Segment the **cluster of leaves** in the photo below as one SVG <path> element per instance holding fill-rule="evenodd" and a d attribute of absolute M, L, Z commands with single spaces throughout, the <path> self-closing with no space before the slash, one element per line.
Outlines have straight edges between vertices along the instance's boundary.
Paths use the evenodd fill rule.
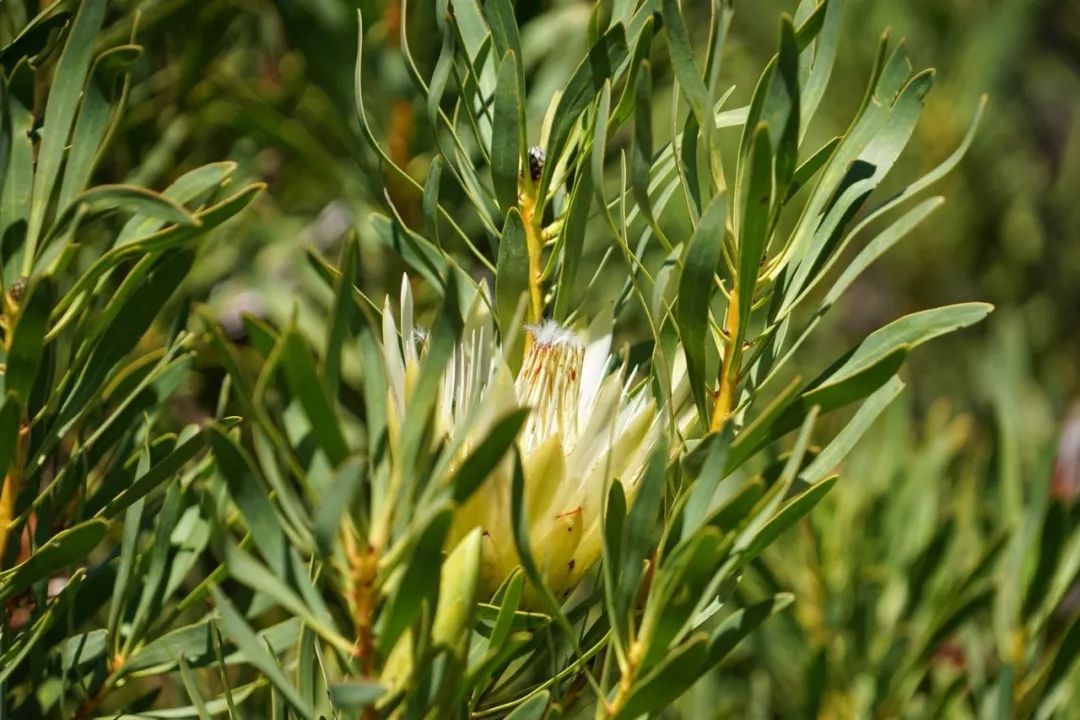
<path fill-rule="evenodd" d="M 985 352 L 986 370 L 994 382 L 993 405 L 1001 426 L 991 457 L 980 457 L 977 427 L 968 415 L 953 416 L 945 403 L 933 405 L 920 429 L 912 423 L 910 407 L 894 405 L 848 459 L 847 468 L 852 484 L 841 483 L 820 505 L 799 534 L 783 538 L 749 569 L 740 593 L 748 600 L 781 587 L 793 590 L 798 598 L 796 610 L 769 624 L 698 701 L 725 708 L 734 715 L 769 714 L 817 717 L 906 717 L 995 718 L 1072 716 L 1076 712 L 1080 617 L 1074 594 L 1080 567 L 1080 543 L 1075 478 L 1051 481 L 1050 462 L 1054 454 L 1039 397 L 1028 392 L 1029 376 L 1017 360 L 1026 344 L 1013 319 Z M 757 672 L 761 675 L 751 694 L 747 675 Z M 688 704 L 683 716 L 696 716 Z"/>
<path fill-rule="evenodd" d="M 4 602 L 0 672 L 5 707 L 17 717 L 89 717 L 114 688 L 144 673 L 176 670 L 179 660 L 165 639 L 187 608 L 196 605 L 207 588 L 181 589 L 209 537 L 190 484 L 208 467 L 203 455 L 207 435 L 231 421 L 174 429 L 176 419 L 167 400 L 190 373 L 194 357 L 193 337 L 186 330 L 186 309 L 169 302 L 193 266 L 200 238 L 247 206 L 260 187 L 228 190 L 231 164 L 208 165 L 183 175 L 161 193 L 128 184 L 86 187 L 122 109 L 128 86 L 127 67 L 142 49 L 131 42 L 95 51 L 95 42 L 106 11 L 104 0 L 89 0 L 74 9 L 61 2 L 44 10 L 2 52 L 0 147 L 0 228 L 3 268 L 3 403 L 0 409 L 0 465 L 6 470 L 0 502 L 0 601 Z M 122 533 L 115 550 L 95 557 L 94 551 L 110 533 Z"/>
<path fill-rule="evenodd" d="M 829 472 L 903 386 L 895 374 L 911 346 L 984 317 L 986 305 L 955 306 L 905 317 L 875 333 L 808 384 L 795 379 L 777 394 L 764 392 L 854 277 L 939 204 L 937 198 L 917 204 L 867 242 L 821 300 L 812 293 L 854 238 L 944 174 L 962 153 L 849 227 L 849 222 L 895 161 L 913 130 L 932 75 L 913 74 L 902 49 L 882 48 L 866 99 L 849 133 L 813 151 L 799 148 L 803 132 L 824 90 L 839 32 L 839 4 L 808 5 L 782 23 L 780 48 L 747 107 L 724 111 L 718 87 L 721 46 L 732 8 L 717 4 L 704 75 L 696 65 L 676 3 L 622 3 L 593 15 L 590 51 L 550 106 L 537 135 L 546 160 L 532 173 L 524 71 L 516 22 L 508 2 L 438 4 L 444 46 L 430 76 L 419 72 L 404 32 L 399 47 L 426 105 L 439 151 L 422 182 L 393 160 L 369 122 L 359 67 L 356 94 L 362 131 L 390 175 L 420 198 L 423 222 L 411 227 L 395 204 L 370 220 L 377 234 L 441 300 L 397 449 L 386 448 L 385 401 L 376 333 L 380 305 L 354 286 L 358 252 L 347 242 L 336 268 L 312 251 L 310 266 L 325 284 L 304 316 L 279 330 L 248 317 L 256 374 L 216 335 L 250 424 L 242 443 L 214 448 L 234 502 L 262 560 L 236 549 L 225 560 L 234 578 L 308 620 L 312 639 L 334 649 L 295 684 L 269 653 L 255 663 L 299 713 L 374 706 L 382 712 L 541 716 L 553 707 L 624 717 L 658 712 L 725 656 L 747 632 L 791 600 L 782 593 L 745 608 L 732 600 L 744 567 L 812 507 L 836 482 Z M 653 337 L 632 351 L 647 360 L 652 384 L 672 405 L 673 367 L 684 352 L 698 416 L 687 430 L 671 425 L 671 453 L 657 453 L 641 481 L 639 500 L 628 510 L 620 482 L 613 485 L 605 520 L 605 559 L 595 584 L 561 603 L 545 592 L 525 541 L 520 475 L 512 509 L 523 567 L 493 598 L 477 598 L 478 547 L 462 543 L 442 562 L 448 519 L 510 448 L 521 419 L 509 418 L 456 469 L 448 462 L 454 450 L 431 424 L 437 387 L 476 289 L 469 266 L 494 271 L 494 304 L 505 346 L 514 346 L 515 313 L 523 296 L 531 318 L 579 319 L 592 286 L 577 282 L 586 238 L 606 234 L 611 250 L 601 263 L 623 261 L 626 284 L 614 307 L 617 315 L 633 303 L 647 320 Z M 654 149 L 651 126 L 653 41 L 662 27 L 687 114 L 676 140 Z M 810 435 L 819 414 L 865 399 L 850 423 L 821 452 L 810 452 Z M 611 197 L 604 152 L 633 119 L 633 152 Z M 743 127 L 731 189 L 723 173 L 720 130 Z M 779 438 L 801 427 L 793 452 L 773 462 L 765 451 Z M 442 204 L 443 194 L 464 198 L 469 217 Z M 233 637 L 254 636 L 230 610 Z M 540 598 L 539 608 L 520 605 L 525 587 Z M 461 229 L 466 221 L 485 229 L 481 239 Z M 817 305 L 789 332 L 810 297 Z M 669 226 L 690 226 L 680 242 Z M 293 538 L 288 561 L 278 553 Z M 273 488 L 267 503 L 257 488 Z"/>
<path fill-rule="evenodd" d="M 218 164 L 191 171 L 159 194 L 125 185 L 83 190 L 127 93 L 122 60 L 139 52 L 133 43 L 93 53 L 105 1 L 87 0 L 74 13 L 62 2 L 49 7 L 5 50 L 5 180 L 2 210 L 5 286 L 4 504 L 11 543 L 0 579 L 3 599 L 21 598 L 24 620 L 9 612 L 3 635 L 5 702 L 30 715 L 85 716 L 118 708 L 147 717 L 237 715 L 246 703 L 280 716 L 551 717 L 566 714 L 629 718 L 659 713 L 732 652 L 745 636 L 792 601 L 779 587 L 749 603 L 742 580 L 762 552 L 809 512 L 837 483 L 832 471 L 904 386 L 896 374 L 913 346 L 984 318 L 990 307 L 972 302 L 904 316 L 870 335 L 807 383 L 793 374 L 803 344 L 859 274 L 941 204 L 915 198 L 956 164 L 968 141 L 935 170 L 869 210 L 865 207 L 911 137 L 933 75 L 913 70 L 902 47 L 882 39 L 865 96 L 847 132 L 817 148 L 806 144 L 807 129 L 825 93 L 841 33 L 841 2 L 806 0 L 780 23 L 778 48 L 743 107 L 727 109 L 720 65 L 733 6 L 712 2 L 705 53 L 696 53 L 676 0 L 619 0 L 595 5 L 585 32 L 587 52 L 539 121 L 526 116 L 532 82 L 510 0 L 445 0 L 400 11 L 432 19 L 442 44 L 428 73 L 412 55 L 407 21 L 399 24 L 401 59 L 425 108 L 436 152 L 422 179 L 400 163 L 373 123 L 358 61 L 355 92 L 360 132 L 386 179 L 385 214 L 371 214 L 366 227 L 436 298 L 438 307 L 397 444 L 391 448 L 379 335 L 381 306 L 358 286 L 361 249 L 349 236 L 334 264 L 312 247 L 294 317 L 278 324 L 244 316 L 245 345 L 235 345 L 209 313 L 191 336 L 186 305 L 168 302 L 194 263 L 197 239 L 248 204 L 258 186 L 224 192 L 232 167 Z M 522 472 L 514 473 L 510 521 L 522 566 L 492 598 L 480 595 L 478 536 L 444 547 L 454 513 L 513 450 L 525 412 L 510 414 L 455 467 L 455 445 L 433 423 L 440 381 L 484 274 L 494 275 L 493 311 L 513 364 L 521 315 L 583 324 L 601 312 L 645 331 L 622 355 L 637 365 L 666 415 L 664 439 L 640 478 L 620 478 L 606 499 L 602 566 L 564 602 L 544 588 L 527 540 Z M 194 352 L 221 362 L 227 376 L 215 413 L 173 435 L 168 397 L 186 375 Z M 656 133 L 657 66 L 671 69 L 672 131 Z M 820 450 L 810 443 L 821 416 L 849 405 L 857 409 Z M 142 677 L 179 675 L 190 700 L 180 705 Z M 110 209 L 135 216 L 117 230 L 97 217 Z M 113 552 L 90 555 L 113 526 L 120 535 Z M 40 129 L 33 122 L 40 87 L 50 88 Z M 615 292 L 596 284 L 603 271 L 623 278 Z M 530 136 L 545 154 L 533 169 Z M 781 439 L 797 430 L 795 442 L 781 455 Z"/>

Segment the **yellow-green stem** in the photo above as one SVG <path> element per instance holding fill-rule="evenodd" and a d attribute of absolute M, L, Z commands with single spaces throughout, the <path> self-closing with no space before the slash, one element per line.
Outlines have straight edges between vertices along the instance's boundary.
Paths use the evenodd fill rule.
<path fill-rule="evenodd" d="M 21 489 L 27 441 L 28 425 L 23 421 L 16 440 L 15 456 L 4 470 L 5 474 L 0 496 L 0 570 L 5 569 L 4 565 L 12 522 L 15 518 L 16 502 Z M 6 330 L 4 342 L 6 354 L 10 355 L 11 339 L 11 329 L 15 326 L 18 310 L 18 301 L 9 293 L 4 296 L 4 308 L 3 319 Z"/>
<path fill-rule="evenodd" d="M 540 227 L 540 218 L 536 216 L 537 203 L 535 193 L 535 189 L 528 185 L 522 195 L 520 205 L 522 221 L 525 229 L 528 264 L 529 296 L 529 321 L 537 324 L 542 318 L 543 309 L 542 305 L 541 268 L 543 239 Z"/>
<path fill-rule="evenodd" d="M 20 490 L 21 480 L 17 469 L 12 467 L 12 471 L 6 474 L 0 492 L 0 569 L 3 569 L 3 559 L 6 555 L 7 545 L 10 527 L 14 514 L 15 500 Z"/>
<path fill-rule="evenodd" d="M 355 654 L 360 661 L 361 669 L 365 676 L 371 676 L 375 670 L 375 659 L 374 636 L 372 624 L 375 607 L 375 579 L 378 567 L 378 551 L 372 547 L 360 547 L 347 524 L 342 522 L 341 533 L 350 569 L 350 579 L 356 641 Z"/>
<path fill-rule="evenodd" d="M 733 287 L 724 325 L 725 334 L 730 339 L 730 343 L 725 353 L 719 378 L 719 386 L 710 422 L 710 431 L 717 431 L 723 428 L 732 409 L 738 374 L 737 360 L 739 339 L 741 335 L 739 326 L 740 320 L 738 288 Z"/>

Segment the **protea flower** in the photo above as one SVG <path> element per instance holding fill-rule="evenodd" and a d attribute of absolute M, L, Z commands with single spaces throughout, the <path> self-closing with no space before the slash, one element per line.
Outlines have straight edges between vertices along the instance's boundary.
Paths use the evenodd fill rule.
<path fill-rule="evenodd" d="M 515 377 L 497 340 L 483 287 L 466 320 L 464 332 L 443 377 L 436 410 L 437 429 L 455 449 L 453 465 L 462 460 L 474 446 L 488 436 L 494 424 L 516 408 L 529 407 L 531 412 L 516 441 L 522 457 L 529 539 L 534 558 L 550 590 L 560 597 L 567 596 L 602 553 L 602 507 L 613 480 L 620 479 L 631 502 L 642 472 L 661 428 L 655 403 L 645 383 L 633 384 L 634 373 L 612 367 L 610 319 L 594 321 L 585 337 L 550 320 L 526 328 L 530 338 L 520 371 Z M 484 532 L 482 585 L 490 595 L 519 563 L 513 539 L 510 507 L 512 460 L 506 457 L 457 513 L 448 543 L 450 548 L 477 526 Z M 387 299 L 383 315 L 384 357 L 387 366 L 391 441 L 403 416 L 423 351 L 424 337 L 414 323 L 412 295 L 406 279 L 401 290 L 400 326 L 396 325 Z"/>

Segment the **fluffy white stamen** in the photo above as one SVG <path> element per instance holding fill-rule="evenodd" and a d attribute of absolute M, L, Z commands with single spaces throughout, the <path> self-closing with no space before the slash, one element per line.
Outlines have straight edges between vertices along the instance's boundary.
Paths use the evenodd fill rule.
<path fill-rule="evenodd" d="M 573 447 L 577 436 L 576 412 L 581 391 L 581 374 L 584 357 L 584 345 L 572 330 L 549 319 L 537 325 L 527 327 L 534 340 L 524 358 L 522 367 L 515 384 L 516 393 L 521 404 L 532 408 L 522 438 L 525 452 L 541 444 L 554 434 L 560 434 L 564 447 Z"/>
<path fill-rule="evenodd" d="M 527 325 L 526 329 L 532 337 L 535 344 L 547 346 L 566 346 L 579 349 L 583 348 L 583 344 L 575 332 L 553 320 L 547 319 L 535 325 Z"/>

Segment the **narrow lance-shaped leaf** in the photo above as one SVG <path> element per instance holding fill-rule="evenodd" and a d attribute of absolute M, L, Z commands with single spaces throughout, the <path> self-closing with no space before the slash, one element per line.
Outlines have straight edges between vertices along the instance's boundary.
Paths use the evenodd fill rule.
<path fill-rule="evenodd" d="M 546 149 L 547 157 L 539 186 L 542 199 L 551 181 L 553 170 L 562 154 L 574 126 L 582 113 L 593 101 L 626 58 L 627 50 L 624 28 L 620 25 L 615 25 L 606 32 L 590 50 L 587 58 L 583 60 L 569 80 L 557 106 Z"/>
<path fill-rule="evenodd" d="M 43 545 L 25 561 L 0 575 L 0 603 L 25 590 L 35 583 L 46 579 L 74 563 L 84 561 L 105 535 L 108 526 L 104 521 L 95 519 L 80 524 L 56 534 Z"/>
<path fill-rule="evenodd" d="M 376 640 L 379 653 L 385 657 L 405 630 L 416 621 L 425 601 L 433 607 L 439 584 L 439 567 L 442 547 L 450 527 L 452 512 L 447 508 L 437 513 L 423 531 L 407 563 L 398 589 L 389 601 L 382 617 L 380 631 Z"/>
<path fill-rule="evenodd" d="M 686 26 L 677 0 L 664 0 L 661 11 L 668 38 L 668 46 L 673 69 L 681 90 L 687 99 L 699 126 L 713 122 L 708 106 L 708 91 L 701 74 L 694 60 Z"/>
<path fill-rule="evenodd" d="M 524 151 L 521 146 L 524 133 L 522 125 L 524 101 L 515 57 L 513 51 L 507 51 L 499 64 L 495 96 L 491 143 L 491 170 L 493 187 L 500 210 L 504 213 L 517 202 L 520 159 Z"/>
<path fill-rule="evenodd" d="M 753 134 L 749 158 L 744 167 L 745 174 L 739 186 L 743 194 L 739 203 L 740 212 L 737 232 L 738 248 L 738 270 L 733 294 L 738 304 L 738 320 L 730 351 L 739 355 L 747 331 L 760 267 L 766 249 L 772 219 L 773 181 L 774 160 L 768 125 L 760 124 Z"/>
<path fill-rule="evenodd" d="M 511 208 L 506 217 L 499 245 L 497 269 L 495 279 L 495 296 L 498 325 L 505 343 L 509 338 L 509 333 L 516 309 L 523 294 L 527 292 L 529 287 L 529 265 L 524 224 L 517 208 Z"/>
<path fill-rule="evenodd" d="M 78 192 L 85 187 L 93 171 L 96 159 L 100 156 L 110 120 L 112 85 L 118 70 L 125 70 L 142 54 L 142 48 L 136 45 L 123 45 L 104 52 L 95 59 L 83 92 L 66 164 L 57 205 L 61 209 L 67 207 Z M 126 86 L 127 78 L 126 72 L 122 84 Z"/>
<path fill-rule="evenodd" d="M 82 90 L 90 65 L 95 37 L 103 22 L 106 4 L 105 0 L 86 0 L 80 4 L 54 74 L 54 79 L 46 106 L 46 130 L 38 155 L 33 187 L 33 200 L 30 211 L 22 273 L 28 274 L 36 257 L 37 242 L 43 227 L 46 210 L 60 169 Z"/>
<path fill-rule="evenodd" d="M 703 425 L 708 426 L 708 408 L 706 400 L 706 342 L 710 335 L 709 307 L 714 286 L 714 279 L 720 260 L 727 214 L 726 197 L 719 193 L 711 201 L 695 230 L 687 246 L 679 283 L 679 299 L 676 310 L 676 319 L 682 339 L 687 362 L 687 371 L 690 383 Z"/>
<path fill-rule="evenodd" d="M 310 352 L 304 340 L 295 328 L 290 328 L 281 338 L 281 363 L 293 394 L 298 398 L 310 422 L 315 439 L 326 453 L 332 465 L 336 466 L 349 455 L 348 444 L 343 436 L 335 405 L 327 390 L 325 382 L 316 369 Z"/>
<path fill-rule="evenodd" d="M 920 312 L 905 316 L 874 332 L 822 374 L 810 387 L 825 383 L 836 383 L 858 374 L 902 346 L 913 348 L 929 340 L 979 322 L 992 311 L 993 306 L 985 303 L 964 303 Z"/>
<path fill-rule="evenodd" d="M 286 677 L 280 666 L 232 603 L 218 587 L 212 585 L 211 589 L 216 607 L 221 616 L 221 625 L 225 632 L 237 645 L 248 663 L 260 671 L 302 717 L 315 717 L 315 712 L 309 703 L 305 702 Z"/>
<path fill-rule="evenodd" d="M 5 389 L 14 395 L 25 406 L 29 400 L 30 391 L 42 365 L 42 354 L 49 316 L 54 298 L 54 283 L 51 277 L 44 277 L 31 284 L 23 300 L 12 331 L 6 359 L 6 368 L 3 379 Z"/>

